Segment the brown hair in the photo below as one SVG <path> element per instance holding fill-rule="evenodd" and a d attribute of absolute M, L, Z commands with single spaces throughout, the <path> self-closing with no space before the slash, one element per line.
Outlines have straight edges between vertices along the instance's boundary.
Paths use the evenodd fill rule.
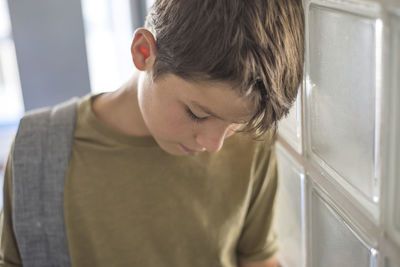
<path fill-rule="evenodd" d="M 271 128 L 276 129 L 277 121 L 287 114 L 296 97 L 299 86 L 302 80 L 304 53 L 304 14 L 301 0 L 157 0 L 151 9 L 146 19 L 146 27 L 155 35 L 158 52 L 154 63 L 153 78 L 156 79 L 166 73 L 172 73 L 184 79 L 195 81 L 217 81 L 228 82 L 236 89 L 240 96 L 251 96 L 257 106 L 257 110 L 245 129 L 254 133 L 259 136 Z"/>

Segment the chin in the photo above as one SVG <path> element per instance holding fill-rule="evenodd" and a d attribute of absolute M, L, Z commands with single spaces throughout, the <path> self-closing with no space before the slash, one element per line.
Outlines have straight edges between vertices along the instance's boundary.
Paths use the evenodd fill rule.
<path fill-rule="evenodd" d="M 187 153 L 182 151 L 176 150 L 169 149 L 171 150 L 169 150 L 162 148 L 164 151 L 171 155 L 178 156 L 191 155 Z"/>
<path fill-rule="evenodd" d="M 156 140 L 157 143 L 162 150 L 167 153 L 171 155 L 178 156 L 188 155 L 187 154 L 185 151 L 183 151 L 180 149 L 178 144 L 174 145 L 173 143 L 163 144 Z"/>
<path fill-rule="evenodd" d="M 165 151 L 168 153 L 175 156 L 179 156 L 190 155 L 184 152 L 178 152 L 174 151 L 174 152 L 169 151 Z"/>

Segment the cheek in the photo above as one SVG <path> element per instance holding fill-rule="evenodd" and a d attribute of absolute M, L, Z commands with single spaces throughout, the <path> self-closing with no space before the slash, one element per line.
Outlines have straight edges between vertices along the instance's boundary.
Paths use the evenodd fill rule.
<path fill-rule="evenodd" d="M 172 112 L 171 113 L 169 118 L 170 126 L 171 131 L 177 134 L 181 135 L 186 134 L 190 134 L 190 132 L 192 132 L 190 120 L 187 118 L 181 109 L 177 109 Z"/>
<path fill-rule="evenodd" d="M 163 110 L 160 110 L 157 119 L 157 121 L 159 132 L 172 138 L 184 135 L 188 135 L 192 132 L 191 127 L 190 120 L 186 117 L 182 108 L 176 105 L 166 106 Z"/>

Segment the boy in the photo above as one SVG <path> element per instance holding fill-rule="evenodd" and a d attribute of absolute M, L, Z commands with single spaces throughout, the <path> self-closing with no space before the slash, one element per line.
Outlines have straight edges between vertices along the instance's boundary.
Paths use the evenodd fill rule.
<path fill-rule="evenodd" d="M 147 18 L 145 27 L 135 32 L 131 50 L 135 70 L 131 79 L 115 92 L 84 97 L 79 103 L 63 193 L 63 210 L 69 262 L 73 266 L 233 266 L 249 267 L 278 265 L 274 254 L 277 250 L 276 237 L 272 229 L 273 209 L 277 183 L 276 162 L 273 145 L 276 122 L 286 114 L 295 98 L 302 78 L 304 25 L 301 0 L 158 0 L 153 6 Z M 13 202 L 13 188 L 16 154 L 11 153 L 6 170 L 4 190 L 4 212 L 2 216 L 1 266 L 41 266 L 25 260 L 20 251 L 24 245 L 15 233 Z M 253 137 L 263 137 L 264 142 L 255 141 Z"/>

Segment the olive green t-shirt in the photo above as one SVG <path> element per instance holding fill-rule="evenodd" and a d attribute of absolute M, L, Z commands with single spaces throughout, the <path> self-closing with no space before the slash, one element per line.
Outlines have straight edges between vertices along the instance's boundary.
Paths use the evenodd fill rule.
<path fill-rule="evenodd" d="M 220 151 L 215 153 L 204 152 L 196 155 L 174 156 L 162 151 L 152 137 L 133 137 L 118 132 L 106 126 L 92 112 L 91 103 L 96 95 L 88 95 L 80 101 L 71 156 L 66 176 L 64 192 L 64 211 L 71 264 L 77 267 L 100 266 L 157 266 L 186 267 L 237 266 L 238 261 L 260 261 L 272 256 L 277 251 L 277 240 L 272 228 L 273 210 L 277 184 L 276 158 L 274 152 L 273 139 L 270 134 L 264 142 L 255 141 L 245 134 L 236 134 L 228 138 Z M 0 255 L 0 266 L 6 262 L 20 264 L 20 258 L 12 230 L 11 183 L 10 159 L 6 172 L 4 208 Z"/>

